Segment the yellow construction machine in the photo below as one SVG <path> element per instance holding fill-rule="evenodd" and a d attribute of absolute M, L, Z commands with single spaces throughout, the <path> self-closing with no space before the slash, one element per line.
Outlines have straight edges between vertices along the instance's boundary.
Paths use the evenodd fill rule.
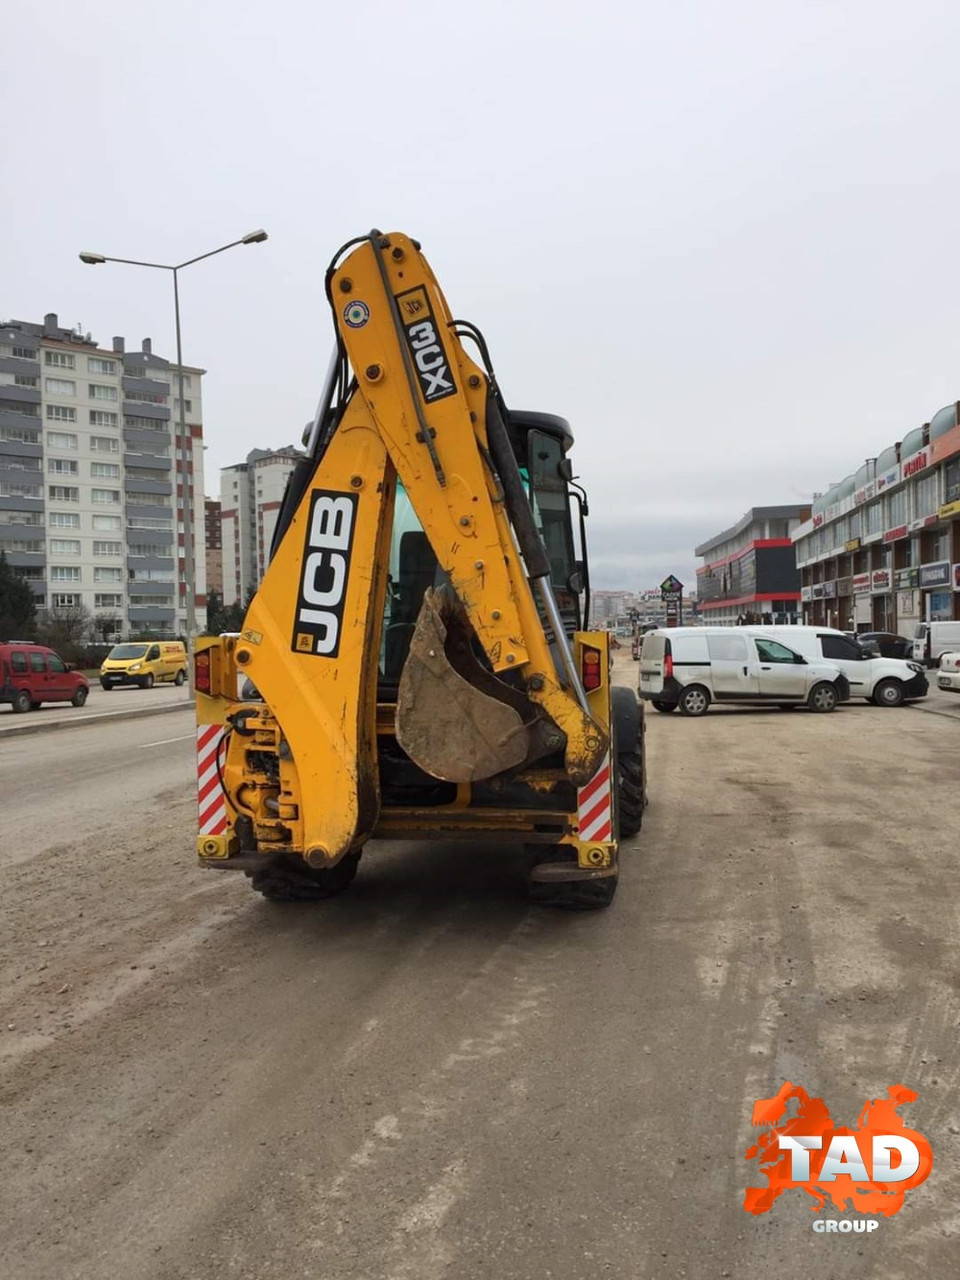
<path fill-rule="evenodd" d="M 531 894 L 544 904 L 580 908 L 607 906 L 617 887 L 619 838 L 639 831 L 645 802 L 643 712 L 632 689 L 611 687 L 607 633 L 586 631 L 589 590 L 584 529 L 585 495 L 572 474 L 570 426 L 558 416 L 507 409 L 483 337 L 472 324 L 455 320 L 416 240 L 375 230 L 343 246 L 327 270 L 326 291 L 335 319 L 336 342 L 315 419 L 305 436 L 306 456 L 291 476 L 277 522 L 270 563 L 238 634 L 198 639 L 195 655 L 198 730 L 199 858 L 206 867 L 244 870 L 256 890 L 273 899 L 326 898 L 349 885 L 368 839 L 472 841 L 474 855 L 510 839 L 528 860 Z"/>

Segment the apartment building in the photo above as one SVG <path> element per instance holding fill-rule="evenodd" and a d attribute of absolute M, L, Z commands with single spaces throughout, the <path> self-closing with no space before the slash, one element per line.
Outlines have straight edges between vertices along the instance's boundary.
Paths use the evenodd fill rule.
<path fill-rule="evenodd" d="M 183 503 L 191 502 L 195 548 L 202 545 L 203 525 L 196 522 L 197 494 L 203 495 L 201 368 L 184 370 L 185 436 L 177 429 L 175 365 L 153 353 L 150 339 L 144 339 L 139 351 L 126 352 L 124 338 L 115 336 L 110 349 L 101 348 L 89 334 L 60 327 L 56 313 L 48 313 L 42 323 L 14 320 L 0 324 L 0 545 L 12 565 L 31 583 L 39 609 L 87 609 L 100 635 L 140 636 L 184 633 L 186 600 Z M 198 623 L 203 624 L 206 593 L 204 556 L 195 556 Z"/>
<path fill-rule="evenodd" d="M 222 469 L 220 495 L 223 586 L 223 604 L 245 603 L 250 592 L 256 589 L 267 567 L 272 539 L 288 477 L 304 454 L 292 445 L 276 450 L 252 450 L 244 462 Z"/>
<path fill-rule="evenodd" d="M 889 445 L 841 481 L 814 498 L 810 516 L 793 534 L 800 575 L 804 620 L 817 625 L 835 625 L 843 629 L 889 631 L 911 636 L 920 621 L 960 619 L 960 404 L 942 407 L 928 422 L 906 433 L 901 441 Z"/>
<path fill-rule="evenodd" d="M 221 516 L 221 502 L 207 498 L 205 504 L 206 587 L 208 592 L 217 592 L 222 598 L 223 588 L 223 570 Z"/>
<path fill-rule="evenodd" d="M 791 624 L 800 621 L 800 581 L 792 538 L 811 513 L 811 505 L 782 505 L 751 508 L 738 522 L 696 547 L 694 553 L 705 561 L 697 570 L 697 599 L 701 618 L 705 623 L 733 624 L 746 618 Z"/>

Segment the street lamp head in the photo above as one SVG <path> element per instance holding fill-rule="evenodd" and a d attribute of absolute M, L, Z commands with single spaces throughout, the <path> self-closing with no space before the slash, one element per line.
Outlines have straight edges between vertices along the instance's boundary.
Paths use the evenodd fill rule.
<path fill-rule="evenodd" d="M 250 244 L 262 242 L 267 240 L 268 236 L 266 231 L 262 229 L 258 229 L 244 236 L 241 241 L 242 244 Z"/>
<path fill-rule="evenodd" d="M 82 262 L 93 265 L 106 263 L 106 259 L 103 255 L 87 252 L 80 252 L 79 257 Z"/>

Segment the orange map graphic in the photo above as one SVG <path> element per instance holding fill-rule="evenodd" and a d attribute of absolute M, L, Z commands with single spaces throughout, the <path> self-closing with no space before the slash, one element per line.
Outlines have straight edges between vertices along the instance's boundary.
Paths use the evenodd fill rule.
<path fill-rule="evenodd" d="M 817 1212 L 829 1201 L 837 1209 L 892 1216 L 902 1208 L 906 1191 L 923 1182 L 932 1170 L 932 1149 L 924 1136 L 906 1127 L 897 1109 L 916 1100 L 918 1094 L 901 1084 L 887 1087 L 888 1098 L 867 1101 L 855 1129 L 836 1126 L 822 1098 L 810 1098 L 804 1089 L 786 1082 L 774 1097 L 756 1101 L 751 1124 L 767 1127 L 755 1144 L 746 1149 L 747 1160 L 758 1158 L 767 1185 L 747 1188 L 744 1203 L 745 1211 L 758 1215 L 770 1211 L 776 1198 L 791 1187 L 800 1187 L 815 1200 L 810 1210 Z M 917 1171 L 901 1182 L 880 1182 L 856 1180 L 848 1174 L 838 1174 L 833 1181 L 818 1182 L 818 1175 L 833 1136 L 856 1135 L 868 1169 L 872 1137 L 891 1134 L 912 1140 L 921 1156 Z M 791 1151 L 779 1149 L 778 1137 L 821 1136 L 822 1148 L 810 1151 L 809 1179 L 793 1181 Z M 797 1100 L 796 1114 L 785 1120 L 791 1098 Z"/>

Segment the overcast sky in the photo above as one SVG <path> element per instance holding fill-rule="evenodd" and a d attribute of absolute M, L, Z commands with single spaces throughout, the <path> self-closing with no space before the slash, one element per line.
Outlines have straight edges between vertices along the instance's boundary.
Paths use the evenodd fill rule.
<path fill-rule="evenodd" d="M 294 443 L 313 413 L 332 339 L 322 272 L 339 243 L 374 226 L 419 237 L 454 311 L 484 329 L 509 404 L 565 414 L 578 434 L 577 469 L 591 496 L 595 586 L 645 588 L 670 572 L 694 582 L 693 545 L 734 522 L 752 505 L 806 500 L 959 397 L 960 92 L 956 83 L 960 8 L 955 2 L 728 0 L 446 3 L 427 0 L 406 7 L 380 0 L 167 0 L 162 4 L 47 0 L 4 8 L 0 318 L 40 319 L 49 310 L 108 345 L 113 335 L 151 336 L 159 354 L 174 355 L 169 277 L 124 266 L 82 266 L 78 250 L 176 263 L 263 226 L 271 239 L 191 267 L 181 283 L 185 360 L 205 367 L 206 492 L 218 495 L 220 467 L 241 460 L 249 449 Z"/>

